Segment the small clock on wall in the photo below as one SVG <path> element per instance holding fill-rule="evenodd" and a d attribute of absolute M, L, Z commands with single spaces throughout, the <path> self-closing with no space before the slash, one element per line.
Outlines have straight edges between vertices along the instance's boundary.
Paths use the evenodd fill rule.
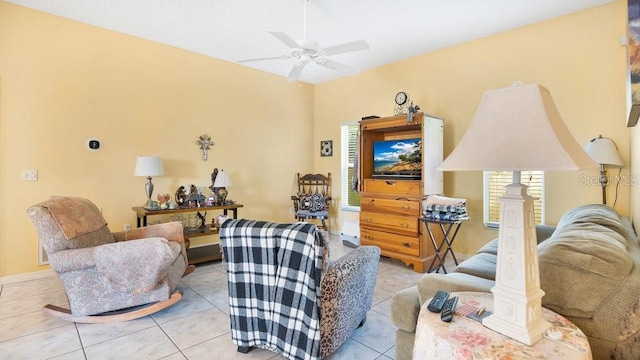
<path fill-rule="evenodd" d="M 322 157 L 326 157 L 334 155 L 333 154 L 333 141 L 331 140 L 324 140 L 326 141 L 321 141 L 320 148 L 320 154 Z"/>
<path fill-rule="evenodd" d="M 409 95 L 405 92 L 403 91 L 399 91 L 395 96 L 395 105 L 394 114 L 396 115 L 405 114 L 408 112 L 408 108 L 410 103 L 410 99 Z"/>

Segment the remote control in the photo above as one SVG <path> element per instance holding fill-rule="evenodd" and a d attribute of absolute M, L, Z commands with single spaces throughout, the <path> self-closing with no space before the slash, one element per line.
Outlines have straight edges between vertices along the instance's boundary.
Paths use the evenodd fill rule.
<path fill-rule="evenodd" d="M 440 312 L 442 309 L 449 296 L 449 292 L 442 290 L 438 290 L 430 302 L 427 307 L 429 311 L 436 313 Z"/>
<path fill-rule="evenodd" d="M 454 296 L 446 301 L 442 310 L 441 315 L 441 320 L 445 322 L 449 322 L 451 321 L 453 317 L 453 313 L 457 304 L 458 297 Z"/>

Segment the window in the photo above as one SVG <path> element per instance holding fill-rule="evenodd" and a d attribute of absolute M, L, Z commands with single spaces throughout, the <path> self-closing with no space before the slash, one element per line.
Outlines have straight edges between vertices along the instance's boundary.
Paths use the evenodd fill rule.
<path fill-rule="evenodd" d="M 341 197 L 343 199 L 347 199 L 342 201 L 342 210 L 360 211 L 360 196 L 358 192 L 353 191 L 352 186 L 352 182 L 354 174 L 354 166 L 356 161 L 357 151 L 357 139 L 359 128 L 359 124 L 356 122 L 349 122 L 351 123 L 346 123 L 341 126 Z"/>
<path fill-rule="evenodd" d="M 512 183 L 512 171 L 484 171 L 484 222 L 487 227 L 498 227 L 499 220 L 500 204 L 498 199 L 505 194 L 504 186 L 508 185 Z M 544 209 L 544 171 L 521 171 L 521 183 L 528 186 L 528 193 L 534 198 L 534 215 L 536 224 L 544 224 L 545 220 Z"/>

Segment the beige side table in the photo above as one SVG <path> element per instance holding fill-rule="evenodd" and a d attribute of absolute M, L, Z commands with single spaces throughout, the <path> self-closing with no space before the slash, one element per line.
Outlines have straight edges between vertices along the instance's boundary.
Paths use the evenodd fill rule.
<path fill-rule="evenodd" d="M 530 346 L 524 344 L 503 335 L 483 326 L 481 322 L 468 318 L 456 312 L 466 313 L 471 309 L 484 307 L 489 311 L 493 311 L 493 297 L 491 293 L 469 292 L 452 292 L 449 297 L 458 296 L 458 301 L 453 319 L 450 323 L 441 321 L 439 313 L 432 313 L 427 308 L 429 301 L 425 302 L 420 311 L 417 324 L 413 360 L 434 359 L 539 359 L 560 359 L 565 360 L 582 359 L 591 360 L 592 356 L 588 341 L 583 332 L 567 319 L 550 310 L 542 308 L 542 317 L 553 325 L 550 330 L 561 334 L 557 340 L 545 335 L 541 340 Z"/>

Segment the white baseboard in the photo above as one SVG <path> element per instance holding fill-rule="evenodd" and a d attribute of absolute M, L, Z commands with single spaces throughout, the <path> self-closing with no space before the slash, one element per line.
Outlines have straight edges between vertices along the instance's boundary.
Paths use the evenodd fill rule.
<path fill-rule="evenodd" d="M 14 275 L 0 277 L 0 285 L 4 285 L 33 280 L 37 280 L 57 276 L 57 274 L 51 269 L 33 272 Z"/>

